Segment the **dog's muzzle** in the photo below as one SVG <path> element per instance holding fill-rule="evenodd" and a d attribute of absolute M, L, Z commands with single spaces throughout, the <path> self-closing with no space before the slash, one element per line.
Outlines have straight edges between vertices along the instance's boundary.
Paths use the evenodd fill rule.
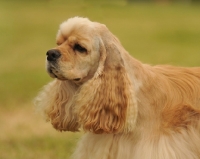
<path fill-rule="evenodd" d="M 46 54 L 47 56 L 47 71 L 52 78 L 57 78 L 61 80 L 68 80 L 67 78 L 63 76 L 61 71 L 60 70 L 58 63 L 58 60 L 61 56 L 61 54 L 59 50 L 55 49 L 50 49 L 52 50 L 48 50 Z M 76 78 L 72 79 L 72 80 L 77 83 L 78 82 L 80 82 L 81 78 Z"/>
<path fill-rule="evenodd" d="M 61 55 L 62 54 L 58 51 L 60 50 L 52 49 L 48 51 L 47 50 L 46 56 L 47 54 L 47 63 L 48 61 L 47 66 L 47 71 L 51 77 L 56 78 L 64 79 L 63 78 L 61 74 L 60 76 L 59 69 L 57 62 L 57 61 Z"/>

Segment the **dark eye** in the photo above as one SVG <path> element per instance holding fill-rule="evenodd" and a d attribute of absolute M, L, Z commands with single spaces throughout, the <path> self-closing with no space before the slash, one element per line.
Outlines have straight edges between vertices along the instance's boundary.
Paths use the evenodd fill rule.
<path fill-rule="evenodd" d="M 87 52 L 87 50 L 85 48 L 78 44 L 75 44 L 74 46 L 74 50 L 79 52 L 82 53 Z"/>

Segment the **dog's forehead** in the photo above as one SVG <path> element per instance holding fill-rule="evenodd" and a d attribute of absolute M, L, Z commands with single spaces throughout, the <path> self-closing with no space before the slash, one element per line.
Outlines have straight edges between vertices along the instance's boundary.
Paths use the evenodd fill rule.
<path fill-rule="evenodd" d="M 79 33 L 77 32 L 81 33 L 85 33 L 92 30 L 92 29 L 94 25 L 95 24 L 88 19 L 89 18 L 73 17 L 75 18 L 71 18 L 66 21 L 65 21 L 61 24 L 59 29 L 58 36 L 63 35 L 61 36 L 67 37 L 72 33 L 74 32 Z"/>

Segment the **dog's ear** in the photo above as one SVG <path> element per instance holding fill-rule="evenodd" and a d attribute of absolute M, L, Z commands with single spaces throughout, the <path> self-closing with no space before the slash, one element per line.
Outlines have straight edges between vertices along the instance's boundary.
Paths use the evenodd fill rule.
<path fill-rule="evenodd" d="M 36 98 L 35 101 L 37 108 L 43 114 L 47 121 L 50 121 L 54 128 L 61 131 L 78 131 L 79 127 L 79 126 L 76 114 L 75 115 L 73 107 L 74 108 L 72 104 L 73 96 L 75 94 L 75 90 L 76 90 L 75 86 L 67 81 L 61 81 L 56 79 L 47 85 L 46 85 Z"/>
<path fill-rule="evenodd" d="M 125 68 L 124 62 L 122 55 L 123 48 L 121 49 L 121 45 L 118 40 L 111 34 L 109 39 L 106 34 L 105 39 L 100 39 L 100 57 L 99 66 L 93 78 L 83 85 L 77 97 L 76 102 L 76 108 L 80 118 L 80 123 L 82 123 L 83 129 L 95 133 L 112 133 L 129 132 L 133 130 L 136 122 L 137 114 L 137 105 L 134 93 L 134 88 L 129 78 L 129 76 Z"/>

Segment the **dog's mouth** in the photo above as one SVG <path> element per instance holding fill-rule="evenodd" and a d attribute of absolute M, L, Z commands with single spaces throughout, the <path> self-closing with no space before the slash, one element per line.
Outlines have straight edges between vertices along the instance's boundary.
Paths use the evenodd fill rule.
<path fill-rule="evenodd" d="M 51 65 L 52 66 L 48 66 L 47 69 L 47 71 L 50 76 L 50 77 L 55 78 L 62 80 L 68 80 L 63 76 L 61 75 L 59 71 L 56 67 Z"/>
<path fill-rule="evenodd" d="M 47 71 L 50 76 L 50 77 L 59 79 L 60 80 L 70 80 L 75 82 L 76 83 L 81 81 L 81 78 L 79 78 L 69 79 L 65 77 L 60 73 L 56 67 L 49 67 L 48 66 Z"/>
<path fill-rule="evenodd" d="M 56 78 L 57 78 L 57 75 L 51 70 L 53 69 L 48 69 L 48 73 L 49 73 L 51 77 Z"/>

